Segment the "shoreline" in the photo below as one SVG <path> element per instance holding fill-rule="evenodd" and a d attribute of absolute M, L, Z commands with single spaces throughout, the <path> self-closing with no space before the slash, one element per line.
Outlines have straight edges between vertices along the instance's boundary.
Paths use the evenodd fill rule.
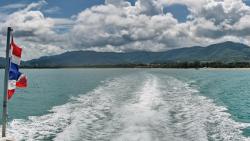
<path fill-rule="evenodd" d="M 237 68 L 171 68 L 155 67 L 33 67 L 35 68 L 27 67 L 23 67 L 19 69 L 176 69 L 183 70 L 181 69 L 186 70 L 198 70 L 196 71 L 203 70 L 250 70 L 250 68 L 239 68 L 241 67 Z M 4 69 L 5 68 L 0 68 L 0 69 Z"/>

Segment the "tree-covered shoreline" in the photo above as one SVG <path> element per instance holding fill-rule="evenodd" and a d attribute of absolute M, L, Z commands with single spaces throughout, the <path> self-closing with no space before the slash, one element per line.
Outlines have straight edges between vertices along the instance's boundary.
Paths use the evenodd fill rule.
<path fill-rule="evenodd" d="M 107 64 L 93 65 L 35 65 L 37 66 L 29 65 L 24 65 L 20 67 L 25 68 L 36 68 L 40 69 L 45 68 L 250 68 L 250 62 L 232 62 L 228 63 L 220 62 L 205 62 L 196 61 L 192 62 L 176 62 L 158 63 L 154 63 L 146 64 L 140 63 L 132 64 L 117 64 L 111 65 Z M 0 67 L 3 68 L 3 67 L 4 66 Z"/>

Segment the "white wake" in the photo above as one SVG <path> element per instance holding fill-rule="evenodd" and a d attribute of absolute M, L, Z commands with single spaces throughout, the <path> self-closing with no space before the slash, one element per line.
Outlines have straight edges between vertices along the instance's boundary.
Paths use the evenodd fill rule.
<path fill-rule="evenodd" d="M 16 140 L 45 140 L 68 141 L 72 140 L 77 141 L 86 141 L 90 140 L 97 141 L 164 141 L 168 140 L 175 141 L 208 141 L 250 140 L 250 139 L 243 136 L 241 130 L 249 126 L 249 124 L 236 122 L 231 119 L 229 114 L 225 112 L 227 108 L 215 105 L 212 100 L 200 95 L 198 91 L 191 87 L 187 84 L 172 77 L 154 74 L 142 73 L 120 77 L 106 82 L 92 91 L 79 97 L 73 98 L 67 103 L 63 105 L 54 107 L 49 114 L 41 116 L 31 117 L 27 120 L 18 119 L 14 120 L 9 124 L 8 133 L 15 135 Z"/>

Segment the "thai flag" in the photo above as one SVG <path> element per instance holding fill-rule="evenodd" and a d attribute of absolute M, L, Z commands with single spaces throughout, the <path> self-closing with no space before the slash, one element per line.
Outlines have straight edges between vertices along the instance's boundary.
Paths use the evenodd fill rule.
<path fill-rule="evenodd" d="M 14 43 L 13 38 L 11 43 L 10 50 L 10 66 L 9 73 L 8 90 L 8 99 L 10 99 L 13 95 L 15 93 L 15 89 L 18 88 L 23 88 L 27 87 L 27 77 L 19 71 L 19 66 L 21 62 L 21 60 L 22 48 L 18 46 L 18 45 Z"/>

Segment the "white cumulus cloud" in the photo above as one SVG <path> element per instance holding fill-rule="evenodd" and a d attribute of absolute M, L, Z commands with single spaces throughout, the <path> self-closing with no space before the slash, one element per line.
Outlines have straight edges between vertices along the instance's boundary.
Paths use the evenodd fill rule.
<path fill-rule="evenodd" d="M 0 21 L 2 29 L 8 26 L 13 26 L 15 30 L 15 35 L 20 43 L 24 44 L 26 49 L 26 53 L 32 53 L 27 59 L 35 58 L 45 55 L 51 55 L 73 50 L 115 51 L 120 52 L 141 50 L 146 51 L 161 51 L 183 47 L 199 45 L 204 46 L 213 43 L 223 42 L 229 40 L 249 44 L 250 34 L 250 7 L 241 0 L 150 0 L 137 0 L 134 6 L 125 0 L 106 0 L 104 5 L 97 5 L 82 11 L 71 18 L 65 18 L 45 17 L 42 10 L 40 10 L 42 6 L 47 4 L 46 1 L 41 1 L 27 5 L 23 10 L 18 10 L 10 14 L 6 15 L 2 13 L 5 17 L 3 21 Z M 185 5 L 190 13 L 187 21 L 180 23 L 173 17 L 172 13 L 163 13 L 164 6 L 168 7 L 176 4 Z"/>

